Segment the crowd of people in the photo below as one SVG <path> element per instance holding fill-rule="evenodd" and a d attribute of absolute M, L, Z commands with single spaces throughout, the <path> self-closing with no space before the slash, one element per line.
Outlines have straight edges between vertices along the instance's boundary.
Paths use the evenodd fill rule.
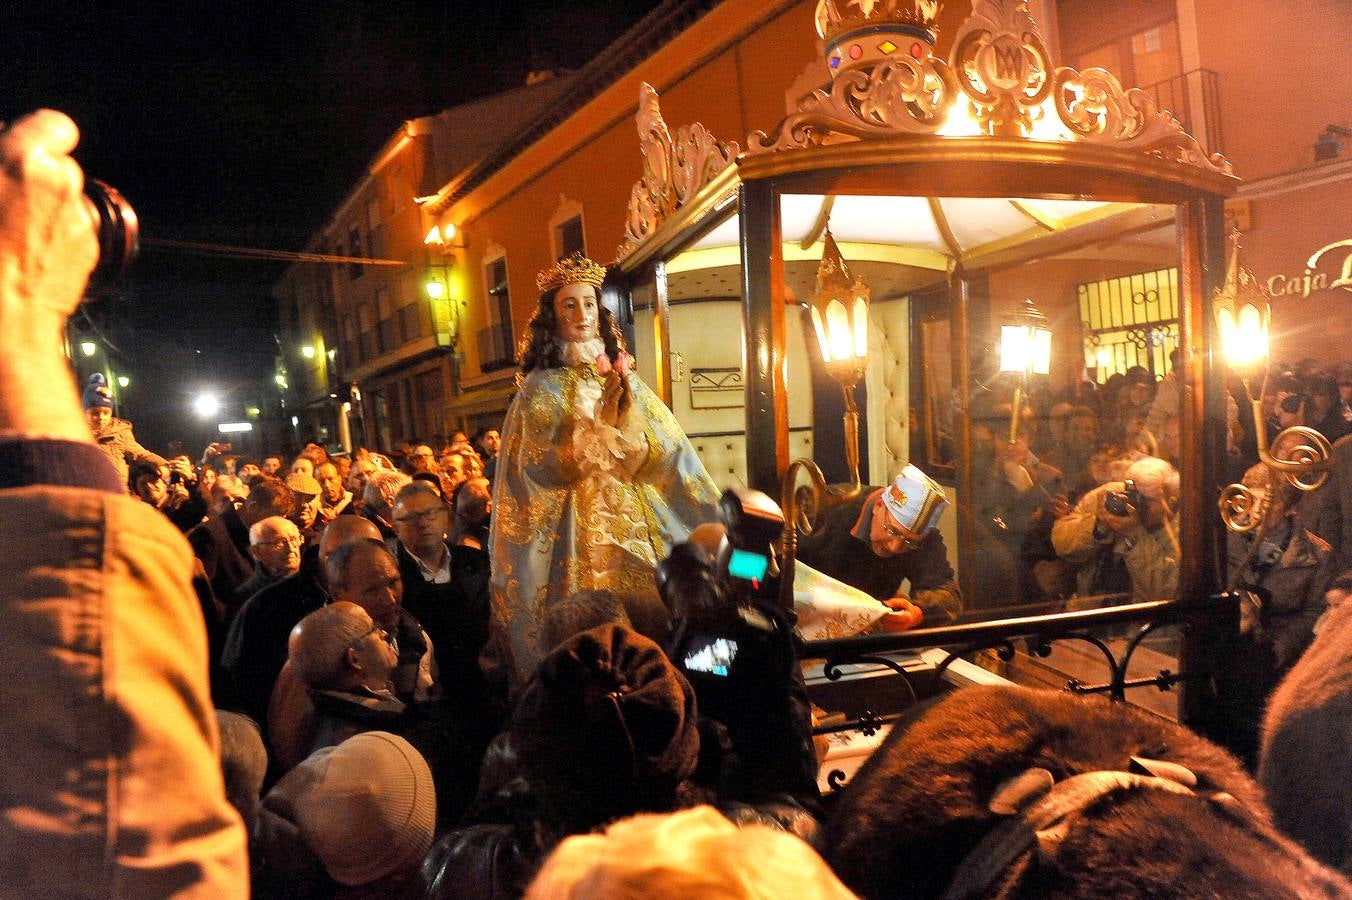
<path fill-rule="evenodd" d="M 1351 821 L 1325 803 L 1312 836 L 1290 776 L 1330 749 L 1309 736 L 1309 703 L 1347 701 L 1304 663 L 1337 666 L 1345 616 L 1335 616 L 1293 673 L 1269 724 L 1268 798 L 1232 757 L 1183 728 L 1119 705 L 1012 687 L 963 690 L 899 725 L 854 781 L 831 798 L 818 793 L 820 758 L 789 613 L 781 609 L 764 571 L 739 568 L 775 539 L 777 511 L 750 492 L 715 498 L 679 427 L 596 331 L 601 268 L 587 260 L 542 274 L 542 304 L 560 315 L 561 359 L 523 353 L 523 391 L 501 430 L 340 456 L 311 444 L 292 457 L 248 458 L 216 443 L 196 461 L 143 449 L 97 379 L 78 397 L 62 352 L 62 334 L 97 254 L 71 151 L 79 135 L 65 116 L 43 111 L 0 131 L 0 523 L 4 678 L 0 683 L 0 893 L 23 896 L 538 897 L 1244 896 L 1346 897 Z M 851 532 L 859 557 L 928 559 L 906 571 L 918 600 L 888 606 L 897 629 L 962 607 L 935 528 L 943 490 L 911 466 L 891 485 L 862 495 Z M 1167 532 L 1177 474 L 1159 447 L 1126 461 L 1118 528 L 1102 518 L 1096 484 L 1061 498 L 1049 539 L 1105 544 L 1124 557 L 1135 590 L 1134 549 L 1146 533 Z M 1026 494 L 1061 445 L 1040 443 L 1031 431 L 991 460 L 1015 494 Z M 536 555 L 548 560 L 530 597 L 506 589 Z M 1081 506 L 1107 528 L 1074 522 Z M 491 489 L 496 479 L 516 479 L 516 492 Z M 1335 580 L 1330 604 L 1352 592 Z M 1079 483 L 1069 456 L 1061 477 Z M 1323 799 L 1346 798 L 1345 781 Z"/>

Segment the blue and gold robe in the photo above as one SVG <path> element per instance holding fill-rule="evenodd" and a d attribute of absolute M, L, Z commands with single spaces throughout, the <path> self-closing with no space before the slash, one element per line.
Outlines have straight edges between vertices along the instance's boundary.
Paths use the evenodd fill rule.
<path fill-rule="evenodd" d="M 543 655 L 539 645 L 542 623 L 551 606 L 585 589 L 607 589 L 618 596 L 655 595 L 654 567 L 699 524 L 716 520 L 718 491 L 672 413 L 635 374 L 627 375 L 633 405 L 620 429 L 595 420 L 603 379 L 592 363 L 561 368 L 535 369 L 526 377 L 506 416 L 493 488 L 493 510 L 489 546 L 492 563 L 491 598 L 494 629 L 520 680 L 527 679 Z"/>

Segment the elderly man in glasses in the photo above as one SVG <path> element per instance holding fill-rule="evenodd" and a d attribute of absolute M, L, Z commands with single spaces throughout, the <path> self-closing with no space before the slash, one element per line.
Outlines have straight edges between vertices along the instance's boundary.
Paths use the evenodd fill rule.
<path fill-rule="evenodd" d="M 280 516 L 270 516 L 253 524 L 249 530 L 249 552 L 255 563 L 253 575 L 239 587 L 235 595 L 236 605 L 240 606 L 249 598 L 262 589 L 296 573 L 300 568 L 303 540 L 296 525 L 287 518 Z"/>

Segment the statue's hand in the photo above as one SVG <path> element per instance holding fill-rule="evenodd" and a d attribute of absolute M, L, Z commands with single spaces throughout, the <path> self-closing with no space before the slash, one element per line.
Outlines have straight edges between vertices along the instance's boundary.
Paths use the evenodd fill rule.
<path fill-rule="evenodd" d="M 625 420 L 632 402 L 627 380 L 613 369 L 605 376 L 597 419 L 618 429 Z"/>

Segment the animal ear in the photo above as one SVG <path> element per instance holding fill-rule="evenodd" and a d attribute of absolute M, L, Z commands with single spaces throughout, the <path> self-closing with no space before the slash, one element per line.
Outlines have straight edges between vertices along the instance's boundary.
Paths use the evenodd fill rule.
<path fill-rule="evenodd" d="M 1054 778 L 1049 770 L 1042 768 L 1029 768 L 1023 772 L 1001 783 L 996 789 L 988 804 L 989 811 L 997 815 L 1015 815 L 1050 791 L 1054 784 Z"/>
<path fill-rule="evenodd" d="M 1198 783 L 1197 776 L 1187 767 L 1177 763 L 1166 761 L 1133 756 L 1130 763 L 1129 771 L 1136 774 L 1148 775 L 1171 781 L 1189 788 L 1195 788 Z"/>

